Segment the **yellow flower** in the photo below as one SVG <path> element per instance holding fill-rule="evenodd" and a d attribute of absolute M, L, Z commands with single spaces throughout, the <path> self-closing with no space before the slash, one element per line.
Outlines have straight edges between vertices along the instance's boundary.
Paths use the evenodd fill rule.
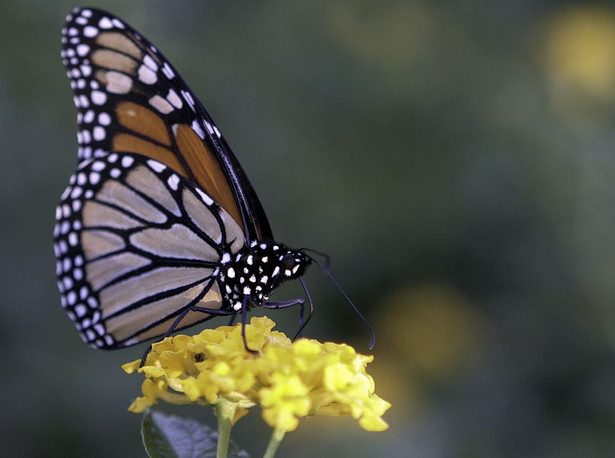
<path fill-rule="evenodd" d="M 124 365 L 123 369 L 128 373 L 137 371 L 147 377 L 142 386 L 142 396 L 136 399 L 128 410 L 139 413 L 160 400 L 176 404 L 194 403 L 215 405 L 221 400 L 235 402 L 238 408 L 235 420 L 244 415 L 247 408 L 257 405 L 262 407 L 264 421 L 280 432 L 296 430 L 301 418 L 311 415 L 352 415 L 363 429 L 379 432 L 389 427 L 381 416 L 391 405 L 374 394 L 374 381 L 364 370 L 373 357 L 361 355 L 348 345 L 304 339 L 293 342 L 282 333 L 272 330 L 276 323 L 266 317 L 254 317 L 246 327 L 246 337 L 251 353 L 245 349 L 240 324 L 205 330 L 194 336 L 179 335 L 167 338 L 153 345 L 142 368 L 138 360 Z"/>
<path fill-rule="evenodd" d="M 269 425 L 274 426 L 279 430 L 286 431 L 291 431 L 297 428 L 299 422 L 298 418 L 306 416 L 310 412 L 311 403 L 308 395 L 309 390 L 297 375 L 288 375 L 280 373 L 274 373 L 271 378 L 271 388 L 264 388 L 260 390 L 260 403 L 263 408 L 263 416 L 265 420 Z"/>
<path fill-rule="evenodd" d="M 547 19 L 543 26 L 542 61 L 554 86 L 568 91 L 576 89 L 598 100 L 612 101 L 615 88 L 615 10 L 605 5 L 579 3 L 578 5 L 557 9 L 555 13 Z"/>

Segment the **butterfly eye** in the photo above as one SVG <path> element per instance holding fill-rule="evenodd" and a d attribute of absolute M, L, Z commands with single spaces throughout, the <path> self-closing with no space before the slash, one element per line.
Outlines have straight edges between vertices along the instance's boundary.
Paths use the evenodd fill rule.
<path fill-rule="evenodd" d="M 293 254 L 289 253 L 289 254 L 284 255 L 281 262 L 282 264 L 282 268 L 285 270 L 292 270 L 293 268 L 297 263 Z"/>

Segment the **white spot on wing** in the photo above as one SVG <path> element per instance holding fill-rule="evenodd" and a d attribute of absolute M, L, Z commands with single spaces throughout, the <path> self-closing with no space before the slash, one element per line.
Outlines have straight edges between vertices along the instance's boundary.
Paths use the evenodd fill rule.
<path fill-rule="evenodd" d="M 97 36 L 98 34 L 98 30 L 96 27 L 90 26 L 86 26 L 83 31 L 84 36 L 89 38 L 93 38 Z"/>
<path fill-rule="evenodd" d="M 158 66 L 154 60 L 149 55 L 145 55 L 143 59 L 143 63 L 152 70 L 155 71 L 159 70 L 158 69 Z"/>
<path fill-rule="evenodd" d="M 175 191 L 178 189 L 179 179 L 179 177 L 178 176 L 174 174 L 169 177 L 167 181 L 169 187 Z"/>
<path fill-rule="evenodd" d="M 159 162 L 152 160 L 148 160 L 147 163 L 153 170 L 159 173 L 165 170 L 166 168 L 166 166 Z"/>
<path fill-rule="evenodd" d="M 106 135 L 106 132 L 104 128 L 100 126 L 96 126 L 93 130 L 93 136 L 94 140 L 99 141 L 105 140 L 104 139 Z"/>
<path fill-rule="evenodd" d="M 131 166 L 134 162 L 134 158 L 130 156 L 124 156 L 123 158 L 122 156 L 121 163 L 122 167 L 127 168 Z"/>
<path fill-rule="evenodd" d="M 197 121 L 198 120 L 194 120 L 191 126 L 192 128 L 199 137 L 200 138 L 203 140 L 205 137 L 204 133 L 201 127 Z"/>
<path fill-rule="evenodd" d="M 173 106 L 165 99 L 158 95 L 156 95 L 149 99 L 149 104 L 158 110 L 161 114 L 167 114 L 174 110 Z"/>
<path fill-rule="evenodd" d="M 141 64 L 138 71 L 138 76 L 139 80 L 145 84 L 150 85 L 157 83 L 157 77 L 156 73 L 146 66 Z"/>
<path fill-rule="evenodd" d="M 92 110 L 88 110 L 83 117 L 83 121 L 86 123 L 90 123 L 93 121 L 94 117 L 94 113 Z"/>
<path fill-rule="evenodd" d="M 88 45 L 81 43 L 83 44 L 79 44 L 76 48 L 76 51 L 79 56 L 84 56 L 89 52 L 90 48 Z"/>
<path fill-rule="evenodd" d="M 213 204 L 214 202 L 212 198 L 210 197 L 205 193 L 201 190 L 197 188 L 196 190 L 199 195 L 208 206 L 214 205 Z"/>
<path fill-rule="evenodd" d="M 165 62 L 162 69 L 163 74 L 169 79 L 175 78 L 174 77 L 175 75 L 173 71 L 169 65 Z"/>
<path fill-rule="evenodd" d="M 131 91 L 132 85 L 132 80 L 129 76 L 119 72 L 113 71 L 106 71 L 107 85 L 106 87 L 108 92 L 119 94 L 125 94 Z"/>
<path fill-rule="evenodd" d="M 91 96 L 92 102 L 97 105 L 102 105 L 106 102 L 107 98 L 107 96 L 104 92 L 100 91 L 92 91 Z"/>
<path fill-rule="evenodd" d="M 179 109 L 183 106 L 182 100 L 181 99 L 176 92 L 172 89 L 170 89 L 168 94 L 167 96 L 167 100 L 174 106 Z"/>
<path fill-rule="evenodd" d="M 99 24 L 98 24 L 101 29 L 109 29 L 113 27 L 113 25 L 111 21 L 108 17 L 103 17 L 99 22 Z"/>
<path fill-rule="evenodd" d="M 76 233 L 75 232 L 71 232 L 68 236 L 68 241 L 71 246 L 77 246 L 78 242 L 78 238 Z"/>
<path fill-rule="evenodd" d="M 195 103 L 193 98 L 191 94 L 187 91 L 182 90 L 181 93 L 184 99 L 188 104 L 193 111 L 197 111 L 195 109 Z"/>
<path fill-rule="evenodd" d="M 105 165 L 104 162 L 100 161 L 94 161 L 91 166 L 92 170 L 99 172 L 105 169 Z"/>
<path fill-rule="evenodd" d="M 98 121 L 101 125 L 105 126 L 110 125 L 111 121 L 111 118 L 109 114 L 103 112 L 98 115 Z"/>

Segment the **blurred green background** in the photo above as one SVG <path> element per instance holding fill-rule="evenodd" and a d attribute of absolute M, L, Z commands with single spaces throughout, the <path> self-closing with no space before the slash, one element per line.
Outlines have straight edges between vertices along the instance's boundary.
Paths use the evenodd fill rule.
<path fill-rule="evenodd" d="M 379 395 L 392 402 L 387 433 L 367 433 L 351 419 L 308 418 L 283 443 L 278 456 L 397 457 L 615 457 L 615 4 L 609 3 L 485 0 L 455 1 L 130 1 L 90 1 L 124 18 L 164 51 L 208 108 L 245 167 L 267 211 L 279 242 L 322 250 L 333 256 L 333 273 L 376 327 L 378 339 L 371 368 Z M 116 352 L 99 352 L 85 347 L 59 305 L 51 240 L 54 207 L 76 163 L 75 110 L 59 56 L 62 19 L 76 4 L 64 1 L 8 0 L 0 3 L 1 272 L 0 327 L 1 456 L 81 457 L 142 456 L 138 417 L 125 410 L 139 392 L 140 378 L 123 374 L 119 364 L 141 357 L 143 346 Z M 315 267 L 307 277 L 317 309 L 306 335 L 350 343 L 367 353 L 368 336 L 363 324 Z M 256 410 L 237 424 L 233 438 L 256 456 L 262 454 L 270 434 Z M 288 334 L 297 328 L 296 310 L 272 316 Z M 183 411 L 214 426 L 211 412 L 196 408 Z M 276 298 L 283 299 L 300 293 L 296 286 L 288 286 Z"/>

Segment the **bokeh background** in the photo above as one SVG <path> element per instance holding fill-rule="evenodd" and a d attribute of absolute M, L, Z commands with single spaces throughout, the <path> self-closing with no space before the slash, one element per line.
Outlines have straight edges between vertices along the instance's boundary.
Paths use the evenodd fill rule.
<path fill-rule="evenodd" d="M 284 440 L 278 456 L 397 457 L 615 457 L 615 3 L 479 0 L 463 2 L 425 0 L 371 1 L 92 1 L 88 3 L 112 11 L 143 32 L 170 58 L 208 108 L 243 163 L 267 210 L 278 239 L 292 246 L 317 248 L 332 255 L 334 275 L 375 326 L 378 339 L 371 368 L 379 395 L 392 402 L 387 433 L 367 433 L 350 419 L 309 418 Z M 145 456 L 140 443 L 139 418 L 125 410 L 140 388 L 140 378 L 123 374 L 120 364 L 140 357 L 143 346 L 116 352 L 93 351 L 83 344 L 59 305 L 51 241 L 54 207 L 74 167 L 76 155 L 75 116 L 70 90 L 59 57 L 59 37 L 64 17 L 75 4 L 67 1 L 7 0 L 0 3 L 0 255 L 0 456 L 80 457 Z M 366 328 L 334 289 L 314 267 L 307 277 L 317 308 L 306 334 L 318 338 L 349 342 L 368 353 Z M 270 434 L 256 410 L 234 428 L 234 440 L 259 457 Z M 276 314 L 281 329 L 291 334 L 297 327 L 296 310 Z M 184 412 L 214 426 L 211 412 L 194 408 Z M 280 300 L 301 292 L 291 285 L 279 293 Z"/>

